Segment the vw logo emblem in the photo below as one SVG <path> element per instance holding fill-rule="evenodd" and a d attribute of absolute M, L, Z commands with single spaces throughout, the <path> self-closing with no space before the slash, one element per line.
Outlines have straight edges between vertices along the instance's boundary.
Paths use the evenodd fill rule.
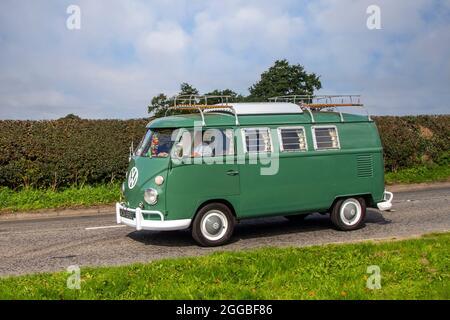
<path fill-rule="evenodd" d="M 138 169 L 135 167 L 134 167 L 130 170 L 128 178 L 128 185 L 129 189 L 133 189 L 135 186 L 138 180 Z"/>

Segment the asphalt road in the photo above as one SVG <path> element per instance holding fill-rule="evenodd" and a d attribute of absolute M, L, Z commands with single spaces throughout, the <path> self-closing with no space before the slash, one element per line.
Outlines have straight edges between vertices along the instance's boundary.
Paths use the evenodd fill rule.
<path fill-rule="evenodd" d="M 71 265 L 88 266 L 128 264 L 135 262 L 145 262 L 168 257 L 194 256 L 207 254 L 215 251 L 247 249 L 268 246 L 303 246 L 328 243 L 357 241 L 367 239 L 400 238 L 435 232 L 450 231 L 450 186 L 433 189 L 401 192 L 394 194 L 394 212 L 380 212 L 372 209 L 368 210 L 365 227 L 357 231 L 343 232 L 334 230 L 327 216 L 316 214 L 309 216 L 305 221 L 294 224 L 281 217 L 275 218 L 243 221 L 237 226 L 231 244 L 217 248 L 201 248 L 194 243 L 188 231 L 159 232 L 145 231 L 136 232 L 132 228 L 115 225 L 115 214 L 80 217 L 64 217 L 0 222 L 0 276 L 48 271 L 64 270 Z"/>

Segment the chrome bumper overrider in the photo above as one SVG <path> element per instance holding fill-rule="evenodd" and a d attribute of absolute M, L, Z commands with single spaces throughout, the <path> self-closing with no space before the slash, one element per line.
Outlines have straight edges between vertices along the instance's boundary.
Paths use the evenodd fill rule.
<path fill-rule="evenodd" d="M 170 220 L 164 220 L 164 215 L 159 211 L 143 210 L 139 208 L 134 209 L 125 207 L 124 204 L 116 203 L 116 219 L 118 224 L 124 224 L 133 227 L 137 230 L 148 230 L 161 231 L 180 230 L 189 228 L 191 223 L 191 219 Z M 146 220 L 143 218 L 143 214 L 158 215 L 160 218 L 160 220 Z M 129 213 L 133 213 L 135 217 L 127 217 L 121 216 L 121 211 L 125 211 Z"/>
<path fill-rule="evenodd" d="M 391 209 L 392 207 L 393 193 L 386 191 L 384 193 L 384 201 L 377 204 L 378 209 L 382 211 L 386 211 Z"/>

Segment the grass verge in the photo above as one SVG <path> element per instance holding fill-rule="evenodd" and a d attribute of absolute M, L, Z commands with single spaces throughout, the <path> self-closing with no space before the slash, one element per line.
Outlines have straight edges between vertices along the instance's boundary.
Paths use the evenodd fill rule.
<path fill-rule="evenodd" d="M 105 204 L 110 204 L 118 200 L 120 196 L 119 185 L 113 185 L 109 184 L 107 185 L 72 187 L 57 191 L 41 189 L 23 189 L 19 191 L 15 191 L 8 188 L 0 188 L 0 212 L 21 211 L 51 208 L 58 208 L 84 206 L 89 206 Z"/>
<path fill-rule="evenodd" d="M 163 260 L 147 264 L 137 264 L 119 267 L 84 268 L 81 271 L 81 290 L 69 290 L 66 285 L 69 274 L 64 272 L 31 275 L 16 277 L 0 278 L 0 299 L 450 299 L 450 233 L 429 235 L 418 239 L 384 242 L 369 242 L 352 244 L 317 246 L 302 248 L 269 248 L 240 252 L 223 252 L 201 257 Z M 379 266 L 381 271 L 381 289 L 371 290 L 366 287 L 369 275 L 367 268 L 373 265 Z"/>
<path fill-rule="evenodd" d="M 427 166 L 422 166 L 404 169 L 401 169 L 395 172 L 386 172 L 385 177 L 386 183 L 392 185 L 392 184 L 401 183 L 409 184 L 410 183 L 416 183 L 433 182 L 446 181 L 450 179 L 450 165 L 431 165 Z"/>

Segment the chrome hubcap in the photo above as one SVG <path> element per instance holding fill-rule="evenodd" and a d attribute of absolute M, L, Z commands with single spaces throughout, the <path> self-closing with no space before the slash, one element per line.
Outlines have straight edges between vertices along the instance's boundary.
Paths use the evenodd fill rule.
<path fill-rule="evenodd" d="M 222 223 L 219 217 L 215 216 L 211 216 L 206 219 L 205 226 L 208 233 L 214 235 L 220 232 L 220 228 L 222 225 Z"/>
<path fill-rule="evenodd" d="M 228 228 L 228 221 L 224 213 L 219 211 L 213 210 L 206 213 L 201 222 L 201 231 L 204 237 L 212 241 L 218 240 L 222 238 L 225 234 Z"/>
<path fill-rule="evenodd" d="M 346 199 L 341 206 L 340 213 L 341 220 L 348 226 L 352 226 L 358 223 L 360 219 L 362 210 L 360 203 L 355 199 Z"/>

